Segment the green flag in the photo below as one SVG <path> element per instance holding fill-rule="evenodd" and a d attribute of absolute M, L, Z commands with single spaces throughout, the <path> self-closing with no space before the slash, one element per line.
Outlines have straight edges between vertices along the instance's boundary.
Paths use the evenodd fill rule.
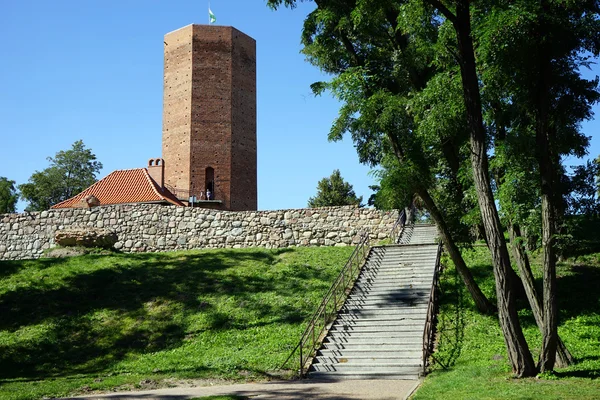
<path fill-rule="evenodd" d="M 211 10 L 209 6 L 209 23 L 212 24 L 216 22 L 216 18 L 214 14 Z"/>

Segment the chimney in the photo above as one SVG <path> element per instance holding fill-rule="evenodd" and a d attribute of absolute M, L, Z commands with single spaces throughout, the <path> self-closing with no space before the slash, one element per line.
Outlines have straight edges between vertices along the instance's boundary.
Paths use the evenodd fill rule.
<path fill-rule="evenodd" d="M 149 159 L 147 169 L 150 176 L 161 189 L 165 188 L 164 187 L 164 160 L 161 158 L 157 158 L 153 159 Z"/>

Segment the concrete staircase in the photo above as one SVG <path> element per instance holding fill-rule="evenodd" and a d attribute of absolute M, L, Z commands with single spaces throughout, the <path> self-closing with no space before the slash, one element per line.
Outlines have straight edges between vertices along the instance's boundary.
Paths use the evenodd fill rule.
<path fill-rule="evenodd" d="M 434 225 L 406 226 L 399 240 L 401 244 L 373 248 L 347 300 L 330 329 L 309 370 L 309 377 L 323 379 L 417 379 L 423 368 L 423 335 L 429 298 L 433 280 L 438 248 L 436 240 L 437 232 Z"/>
<path fill-rule="evenodd" d="M 427 244 L 438 243 L 433 241 L 437 238 L 437 229 L 435 225 L 423 224 L 419 224 L 417 225 L 406 225 L 403 230 L 398 240 L 398 244 L 410 244 L 414 245 L 421 244 Z"/>

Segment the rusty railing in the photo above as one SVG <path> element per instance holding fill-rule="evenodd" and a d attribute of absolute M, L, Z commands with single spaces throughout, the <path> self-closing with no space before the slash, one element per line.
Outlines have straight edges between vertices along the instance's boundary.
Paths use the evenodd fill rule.
<path fill-rule="evenodd" d="M 425 374 L 429 365 L 429 359 L 433 351 L 436 322 L 436 317 L 439 305 L 438 299 L 439 295 L 439 289 L 440 261 L 443 244 L 439 242 L 438 247 L 435 268 L 434 272 L 433 283 L 430 294 L 423 336 L 423 367 L 422 374 Z"/>
<path fill-rule="evenodd" d="M 318 349 L 329 328 L 330 324 L 335 320 L 338 312 L 341 308 L 350 292 L 370 251 L 368 231 L 360 234 L 361 239 L 355 248 L 352 254 L 328 291 L 311 319 L 300 340 L 285 362 L 282 365 L 282 370 L 295 353 L 299 350 L 299 367 L 300 377 L 304 377 L 306 371 L 310 365 L 310 361 Z"/>

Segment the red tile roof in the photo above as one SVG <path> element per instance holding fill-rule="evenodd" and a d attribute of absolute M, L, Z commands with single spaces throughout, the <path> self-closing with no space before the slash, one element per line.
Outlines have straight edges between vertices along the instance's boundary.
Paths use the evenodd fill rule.
<path fill-rule="evenodd" d="M 180 206 L 184 206 L 168 189 L 160 187 L 150 176 L 146 168 L 137 168 L 139 169 L 119 170 L 113 172 L 72 198 L 68 199 L 53 206 L 50 208 L 72 208 L 77 206 L 81 200 L 91 195 L 99 199 L 100 205 L 140 203 L 166 202 Z"/>

